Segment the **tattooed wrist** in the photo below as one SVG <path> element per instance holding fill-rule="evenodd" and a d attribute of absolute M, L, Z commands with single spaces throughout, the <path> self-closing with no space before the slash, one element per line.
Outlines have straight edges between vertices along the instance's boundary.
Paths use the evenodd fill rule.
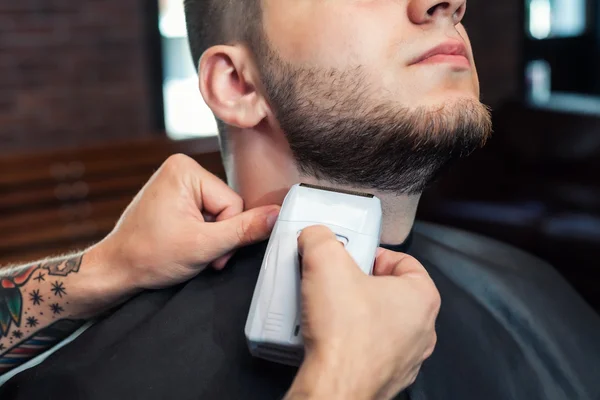
<path fill-rule="evenodd" d="M 79 272 L 85 255 L 81 253 L 66 257 L 48 260 L 19 268 L 8 268 L 0 271 L 0 374 L 4 373 L 46 350 L 67 336 L 70 332 L 48 328 L 72 316 L 69 311 L 70 283 L 71 276 Z M 73 323 L 69 326 L 77 326 L 79 323 Z"/>
<path fill-rule="evenodd" d="M 78 273 L 83 259 L 83 254 L 79 254 L 68 258 L 64 260 L 58 260 L 48 261 L 44 263 L 40 264 L 40 268 L 47 270 L 50 276 L 56 276 L 65 277 L 71 273 Z"/>
<path fill-rule="evenodd" d="M 65 320 L 81 322 L 71 323 L 71 333 L 86 319 L 99 315 L 126 300 L 139 291 L 131 280 L 128 270 L 123 268 L 117 263 L 110 250 L 98 244 L 82 253 L 60 258 L 51 259 L 25 266 L 0 269 L 0 375 L 50 348 L 67 336 L 65 329 L 54 329 L 57 324 L 63 324 Z"/>

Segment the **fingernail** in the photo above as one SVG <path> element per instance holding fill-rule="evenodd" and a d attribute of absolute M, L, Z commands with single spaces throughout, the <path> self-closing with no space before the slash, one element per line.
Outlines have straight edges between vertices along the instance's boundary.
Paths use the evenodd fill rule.
<path fill-rule="evenodd" d="M 276 222 L 279 215 L 279 209 L 275 209 L 275 210 L 270 211 L 267 217 L 267 224 L 269 228 L 273 228 Z"/>
<path fill-rule="evenodd" d="M 380 248 L 377 249 L 376 253 L 376 257 L 378 257 L 382 255 L 385 251 L 384 249 L 380 247 Z"/>

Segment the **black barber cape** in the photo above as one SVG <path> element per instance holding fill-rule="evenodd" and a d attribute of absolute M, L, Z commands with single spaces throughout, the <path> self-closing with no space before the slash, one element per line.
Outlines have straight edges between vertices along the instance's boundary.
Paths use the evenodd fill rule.
<path fill-rule="evenodd" d="M 425 265 L 441 293 L 442 305 L 437 325 L 438 345 L 432 357 L 424 364 L 415 384 L 400 396 L 414 400 L 596 400 L 600 399 L 600 319 L 554 270 L 538 259 L 498 242 L 460 231 L 428 224 L 416 224 L 409 252 Z M 171 289 L 144 293 L 131 300 L 38 366 L 17 375 L 0 389 L 0 399 L 262 399 L 281 399 L 294 379 L 295 369 L 251 358 L 245 341 L 244 326 L 265 248 L 265 244 L 242 249 L 222 273 L 210 271 L 187 283 Z"/>

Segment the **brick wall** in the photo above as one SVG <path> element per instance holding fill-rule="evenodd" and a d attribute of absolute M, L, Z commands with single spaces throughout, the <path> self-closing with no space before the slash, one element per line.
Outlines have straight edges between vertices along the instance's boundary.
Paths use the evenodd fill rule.
<path fill-rule="evenodd" d="M 138 1 L 110 0 L 2 0 L 0 4 L 0 154 L 23 151 L 74 146 L 127 137 L 138 137 L 151 134 L 147 80 L 143 14 Z"/>

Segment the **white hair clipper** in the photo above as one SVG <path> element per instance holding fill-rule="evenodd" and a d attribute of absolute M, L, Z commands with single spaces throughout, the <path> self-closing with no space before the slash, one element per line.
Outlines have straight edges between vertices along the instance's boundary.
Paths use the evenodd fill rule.
<path fill-rule="evenodd" d="M 298 253 L 297 244 L 298 237 L 303 229 L 309 226 L 323 225 L 331 229 L 364 273 L 371 274 L 380 240 L 382 213 L 380 199 L 370 194 L 333 189 L 305 184 L 292 186 L 284 201 L 280 213 L 269 240 L 254 293 L 245 328 L 245 332 L 251 355 L 278 363 L 296 366 L 301 364 L 304 354 L 303 338 L 301 332 L 301 306 L 300 302 L 301 264 Z"/>

